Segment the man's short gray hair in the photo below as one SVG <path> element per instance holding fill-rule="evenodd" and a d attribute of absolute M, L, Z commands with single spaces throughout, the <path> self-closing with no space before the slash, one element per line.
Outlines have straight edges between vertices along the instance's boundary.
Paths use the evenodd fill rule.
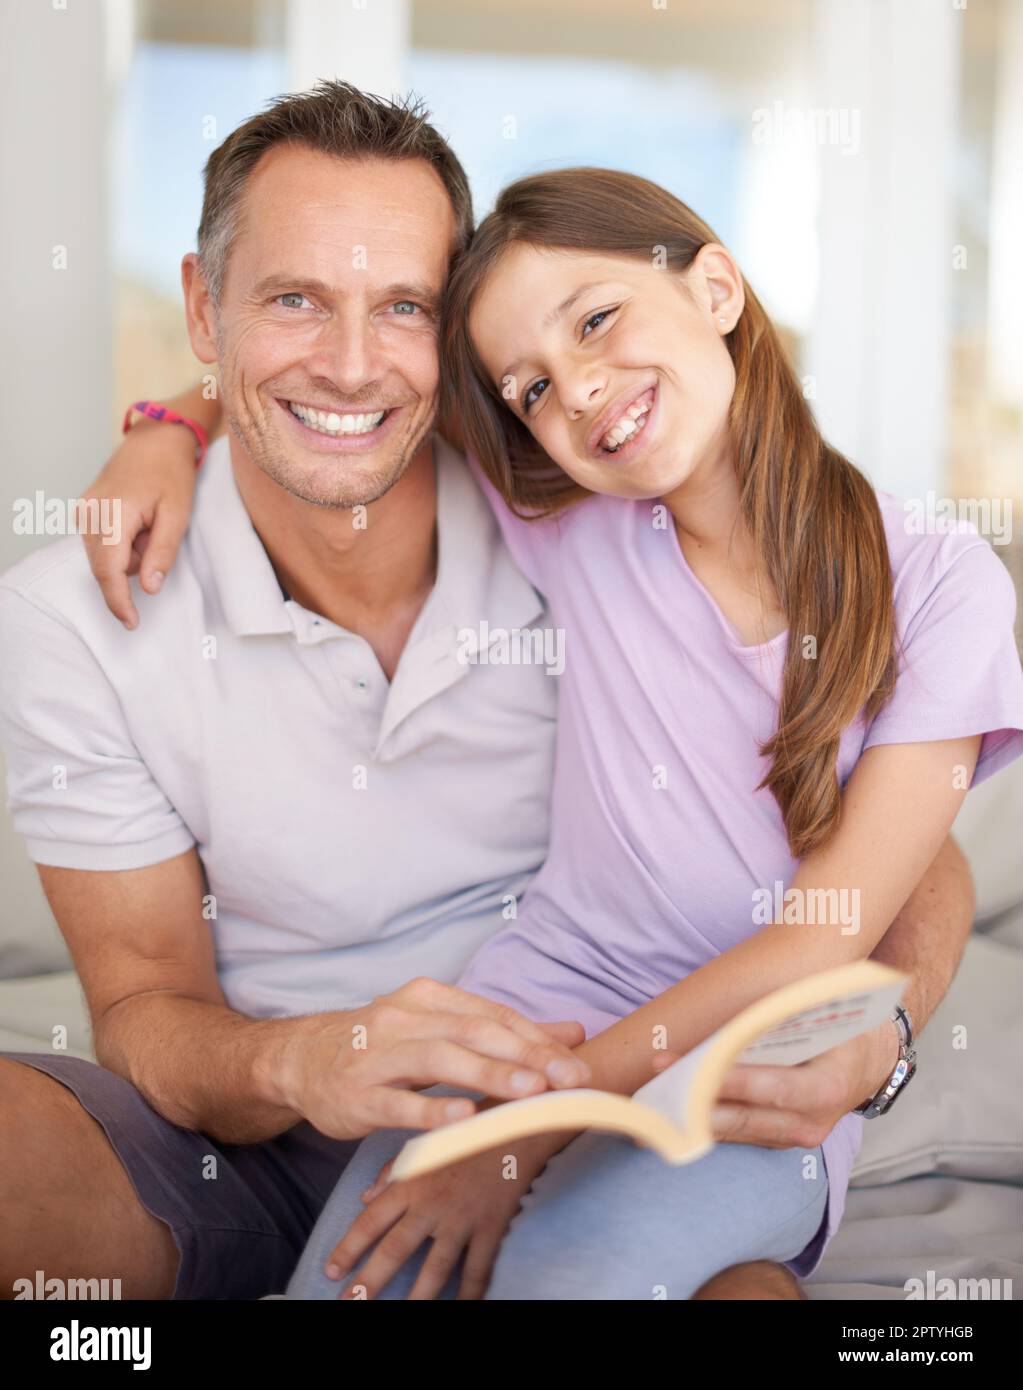
<path fill-rule="evenodd" d="M 422 101 L 413 97 L 393 101 L 368 94 L 343 81 L 323 80 L 308 92 L 280 97 L 235 129 L 211 155 L 204 169 L 204 201 L 198 232 L 198 259 L 214 303 L 219 303 L 226 272 L 227 259 L 238 230 L 243 195 L 248 178 L 263 155 L 276 145 L 294 144 L 344 159 L 424 159 L 438 174 L 450 198 L 456 221 L 454 255 L 465 249 L 474 230 L 471 194 L 466 173 L 447 142 L 429 122 Z"/>

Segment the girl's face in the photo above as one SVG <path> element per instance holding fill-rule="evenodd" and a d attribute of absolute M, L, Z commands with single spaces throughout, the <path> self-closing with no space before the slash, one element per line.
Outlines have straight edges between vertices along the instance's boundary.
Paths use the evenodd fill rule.
<path fill-rule="evenodd" d="M 718 245 L 705 245 L 683 276 L 630 257 L 513 245 L 503 254 L 476 297 L 468 324 L 480 358 L 503 397 L 551 459 L 575 481 L 592 491 L 630 498 L 664 497 L 692 478 L 731 464 L 727 425 L 736 376 L 723 336 L 733 328 L 743 308 L 742 278 L 728 253 Z"/>

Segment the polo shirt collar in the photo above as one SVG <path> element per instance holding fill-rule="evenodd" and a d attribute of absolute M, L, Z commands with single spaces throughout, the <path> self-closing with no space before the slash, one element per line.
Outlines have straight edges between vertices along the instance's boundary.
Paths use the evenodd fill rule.
<path fill-rule="evenodd" d="M 529 581 L 517 569 L 501 540 L 495 519 L 463 456 L 436 435 L 433 441 L 437 481 L 438 560 L 436 582 L 413 629 L 395 675 L 396 682 L 413 648 L 424 642 L 436 653 L 456 651 L 460 633 L 467 629 L 523 627 L 542 613 L 543 605 Z M 228 437 L 222 436 L 209 448 L 196 498 L 195 520 L 229 627 L 238 637 L 296 632 L 295 616 L 288 610 L 300 607 L 284 596 L 271 562 L 247 512 L 233 475 Z M 323 619 L 324 636 L 344 631 Z"/>
<path fill-rule="evenodd" d="M 265 549 L 246 509 L 234 478 L 228 438 L 223 435 L 210 446 L 202 469 L 195 506 L 195 522 L 217 588 L 227 625 L 236 636 L 248 636 L 293 632 L 293 626 L 278 579 Z"/>
<path fill-rule="evenodd" d="M 484 621 L 490 626 L 521 626 L 539 615 L 543 606 L 531 584 L 517 569 L 502 541 L 494 514 L 471 472 L 465 458 L 439 436 L 433 439 L 437 478 L 438 556 L 436 581 L 413 635 L 474 628 L 478 630 Z"/>
<path fill-rule="evenodd" d="M 470 667 L 462 650 L 477 646 L 485 624 L 492 631 L 487 645 L 494 643 L 500 630 L 526 627 L 544 612 L 543 601 L 514 563 L 501 538 L 497 522 L 464 457 L 437 436 L 433 441 L 437 476 L 438 557 L 436 582 L 409 636 L 393 678 L 379 728 L 375 756 L 384 759 L 393 755 L 392 735 L 412 712 L 466 676 Z M 467 645 L 462 639 L 468 631 L 475 640 Z"/>

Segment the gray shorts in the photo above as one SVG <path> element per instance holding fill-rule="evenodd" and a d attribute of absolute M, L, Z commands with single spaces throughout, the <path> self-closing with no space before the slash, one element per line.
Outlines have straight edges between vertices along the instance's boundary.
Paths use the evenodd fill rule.
<path fill-rule="evenodd" d="M 358 1148 L 358 1142 L 326 1138 L 305 1121 L 272 1140 L 246 1145 L 228 1145 L 164 1120 L 126 1079 L 90 1061 L 35 1052 L 0 1052 L 0 1057 L 34 1067 L 66 1085 L 103 1129 L 145 1208 L 169 1226 L 181 1256 L 173 1299 L 252 1299 L 284 1291 L 318 1217 L 346 1165 Z"/>

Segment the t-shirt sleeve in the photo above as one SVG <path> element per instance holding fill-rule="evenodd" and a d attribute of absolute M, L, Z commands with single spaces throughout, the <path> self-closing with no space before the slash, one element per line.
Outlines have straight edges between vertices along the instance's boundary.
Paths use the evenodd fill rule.
<path fill-rule="evenodd" d="M 115 690 L 78 632 L 56 612 L 6 585 L 0 585 L 0 739 L 6 762 L 8 799 L 16 830 L 24 837 L 30 857 L 39 864 L 95 871 L 140 868 L 173 857 L 194 845 L 194 837 L 144 764 L 132 740 Z"/>
<path fill-rule="evenodd" d="M 554 516 L 530 520 L 517 516 L 512 512 L 496 487 L 489 481 L 479 463 L 469 454 L 468 461 L 471 469 L 494 514 L 506 545 L 517 566 L 536 588 L 549 597 L 555 578 L 553 562 L 557 554 L 559 519 Z"/>
<path fill-rule="evenodd" d="M 868 728 L 863 746 L 945 740 L 979 734 L 984 736 L 972 785 L 979 783 L 1023 753 L 1023 671 L 1014 636 L 1016 597 L 1010 574 L 987 542 L 978 537 L 962 537 L 942 548 L 923 572 L 898 622 L 902 645 L 895 695 Z"/>

